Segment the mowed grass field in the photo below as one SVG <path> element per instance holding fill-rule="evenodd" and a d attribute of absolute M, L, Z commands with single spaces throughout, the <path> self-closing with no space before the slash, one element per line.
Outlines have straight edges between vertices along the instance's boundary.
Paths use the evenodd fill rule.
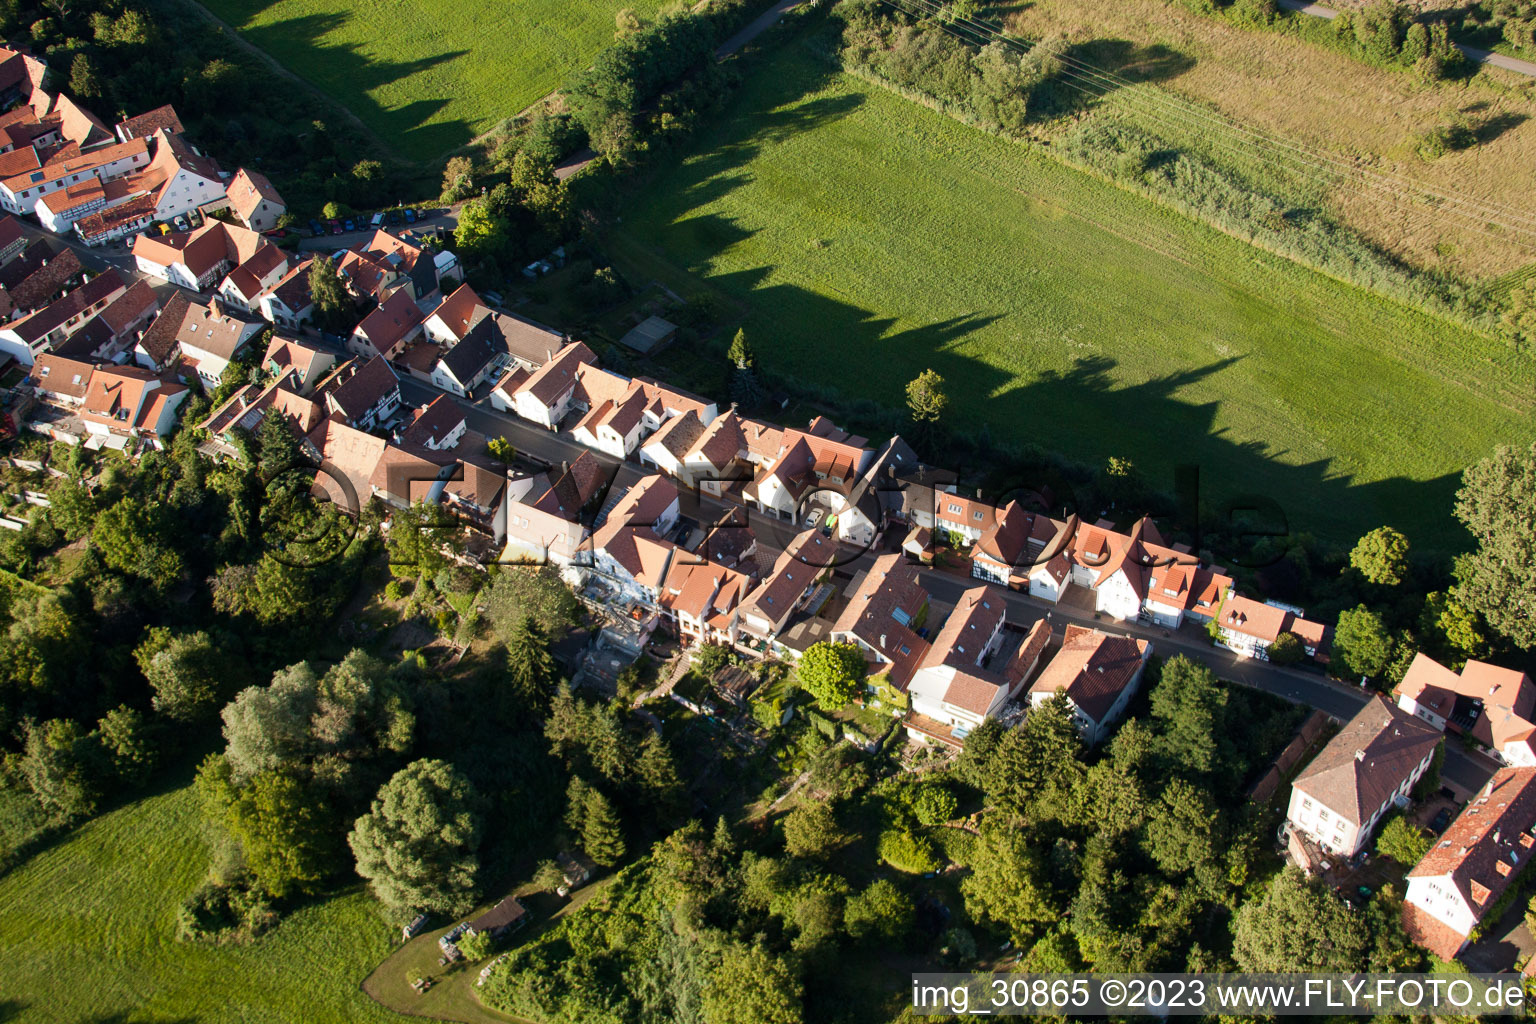
<path fill-rule="evenodd" d="M 639 277 L 700 277 L 749 309 L 746 326 L 767 369 L 901 408 L 906 381 L 930 366 L 948 379 L 953 426 L 1044 447 L 1096 465 L 1111 455 L 1130 456 L 1155 488 L 1171 491 L 1175 465 L 1198 463 L 1206 497 L 1258 492 L 1280 501 L 1292 525 L 1344 542 L 1387 522 L 1428 548 L 1451 551 L 1467 542 L 1449 511 L 1461 469 L 1499 444 L 1536 437 L 1533 363 L 1503 345 L 1334 281 L 859 80 L 830 72 L 793 44 L 751 78 L 721 125 L 699 141 L 696 155 L 657 177 L 625 214 L 612 246 L 622 268 Z"/>
<path fill-rule="evenodd" d="M 202 0 L 208 8 L 295 73 L 341 102 L 404 157 L 425 161 L 436 159 L 557 88 L 572 73 L 586 66 L 613 37 L 615 12 L 627 6 L 647 18 L 660 8 L 657 0 L 326 0 Z"/>
<path fill-rule="evenodd" d="M 402 1022 L 410 1019 L 379 1008 L 360 990 L 360 982 L 390 950 L 390 928 L 376 913 L 371 898 L 360 890 L 296 912 L 252 946 L 219 948 L 175 942 L 177 905 L 205 878 L 207 860 L 196 797 L 188 786 L 107 813 L 0 879 L 0 1021 L 45 1024 L 128 1021 L 161 1024 L 307 1024 L 323 1022 Z"/>

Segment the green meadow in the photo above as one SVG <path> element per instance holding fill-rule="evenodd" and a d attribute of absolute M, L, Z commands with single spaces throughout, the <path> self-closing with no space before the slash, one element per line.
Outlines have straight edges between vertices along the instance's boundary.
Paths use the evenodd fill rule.
<path fill-rule="evenodd" d="M 659 0 L 574 0 L 513 0 L 507 4 L 477 0 L 206 0 L 205 5 L 292 71 L 351 109 L 364 123 L 404 156 L 421 161 L 435 160 L 557 88 L 573 72 L 585 67 L 614 34 L 616 12 L 626 6 L 647 17 L 660 8 Z"/>
<path fill-rule="evenodd" d="M 220 947 L 178 943 L 175 938 L 177 906 L 205 879 L 208 860 L 196 796 L 188 785 L 104 814 L 35 856 L 0 879 L 0 1021 L 57 1024 L 134 1021 L 158 1024 L 303 1024 L 307 1022 L 398 1022 L 410 1019 L 382 1010 L 361 991 L 360 982 L 390 950 L 391 929 L 362 889 L 300 909 L 253 945 Z"/>
<path fill-rule="evenodd" d="M 1171 491 L 1175 465 L 1197 464 L 1205 497 L 1264 494 L 1280 502 L 1292 526 L 1347 543 L 1374 526 L 1390 522 L 1426 548 L 1451 551 L 1466 543 L 1449 510 L 1460 470 L 1499 444 L 1535 437 L 1536 367 L 1504 344 L 1338 282 L 861 80 L 834 72 L 793 43 L 751 75 L 727 116 L 697 140 L 693 155 L 649 181 L 612 239 L 615 256 L 632 277 L 705 282 L 747 310 L 745 325 L 768 371 L 900 408 L 907 380 L 931 366 L 949 382 L 951 425 L 970 432 L 986 427 L 998 441 L 1035 444 L 1096 465 L 1113 455 L 1130 457 L 1154 487 Z"/>

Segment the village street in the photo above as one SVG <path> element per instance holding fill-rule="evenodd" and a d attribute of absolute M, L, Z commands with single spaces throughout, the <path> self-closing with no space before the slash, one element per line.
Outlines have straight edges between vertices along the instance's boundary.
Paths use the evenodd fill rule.
<path fill-rule="evenodd" d="M 1279 666 L 1214 647 L 1200 629 L 1189 625 L 1178 631 L 1107 620 L 1092 612 L 1048 603 L 1032 596 L 998 587 L 1009 607 L 1009 623 L 1025 628 L 1045 617 L 1057 627 L 1073 622 L 1150 639 L 1158 655 L 1182 654 L 1210 665 L 1220 677 L 1319 710 L 1341 721 L 1351 718 L 1368 698 L 1368 692 L 1330 679 L 1320 671 Z M 493 410 L 485 399 L 472 402 L 455 399 L 465 411 L 469 427 L 490 437 L 506 437 L 521 454 L 552 464 L 571 461 L 588 452 L 613 474 L 614 494 L 632 485 L 648 471 L 636 463 L 620 461 L 513 416 Z M 1467 795 L 1479 789 L 1499 767 L 1494 759 L 1452 740 L 1447 744 L 1442 779 Z M 927 570 L 923 582 L 935 606 L 934 623 L 977 581 L 939 570 Z M 795 529 L 790 523 L 748 510 L 761 553 L 771 557 L 781 551 Z M 704 524 L 718 520 L 733 504 L 685 492 L 681 504 L 681 513 Z M 405 377 L 400 382 L 405 401 L 419 407 L 442 394 L 430 385 Z M 839 575 L 849 577 L 869 567 L 882 551 L 856 551 L 845 548 L 845 563 L 836 567 Z"/>

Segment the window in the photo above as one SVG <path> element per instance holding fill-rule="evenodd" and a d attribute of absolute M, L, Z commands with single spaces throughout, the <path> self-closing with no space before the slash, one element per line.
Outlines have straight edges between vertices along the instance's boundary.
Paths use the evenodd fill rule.
<path fill-rule="evenodd" d="M 1330 816 L 1329 813 L 1326 809 L 1322 809 L 1319 814 L 1319 821 L 1328 821 Z"/>
<path fill-rule="evenodd" d="M 1302 806 L 1304 809 L 1308 809 L 1312 808 L 1313 804 L 1312 800 L 1309 798 L 1304 798 L 1302 802 Z"/>
<path fill-rule="evenodd" d="M 962 510 L 958 504 L 950 503 L 948 510 L 951 514 L 960 514 Z"/>
<path fill-rule="evenodd" d="M 973 518 L 978 521 L 982 520 L 983 516 L 982 512 L 978 510 L 978 511 L 973 512 Z"/>

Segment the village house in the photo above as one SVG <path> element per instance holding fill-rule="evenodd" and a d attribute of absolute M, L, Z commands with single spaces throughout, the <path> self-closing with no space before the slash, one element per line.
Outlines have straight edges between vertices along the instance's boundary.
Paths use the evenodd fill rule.
<path fill-rule="evenodd" d="M 428 338 L 441 345 L 452 346 L 462 340 L 479 321 L 493 313 L 468 284 L 459 287 L 441 301 L 425 320 L 424 329 Z"/>
<path fill-rule="evenodd" d="M 1326 853 L 1348 858 L 1367 848 L 1376 827 L 1392 808 L 1406 805 L 1411 790 L 1430 765 L 1441 739 L 1440 732 L 1376 694 L 1342 729 L 1293 782 L 1287 817 L 1294 830 L 1307 836 Z"/>
<path fill-rule="evenodd" d="M 1469 659 L 1458 674 L 1421 652 L 1416 654 L 1401 682 L 1392 691 L 1400 708 L 1440 730 L 1467 736 L 1496 753 L 1507 764 L 1524 767 L 1536 766 L 1536 687 L 1525 673 Z"/>
<path fill-rule="evenodd" d="M 1260 602 L 1240 596 L 1228 585 L 1218 611 L 1218 643 L 1242 656 L 1268 660 L 1268 650 L 1281 633 L 1290 632 L 1299 639 L 1306 655 L 1320 662 L 1328 662 L 1328 631 L 1325 625 L 1303 619 L 1299 610 Z"/>
<path fill-rule="evenodd" d="M 324 391 L 325 405 L 330 412 L 341 414 L 349 425 L 361 430 L 373 430 L 390 420 L 399 409 L 402 401 L 398 377 L 383 357 L 375 357 L 364 362 L 351 361 L 333 374 Z"/>
<path fill-rule="evenodd" d="M 626 458 L 637 450 L 641 440 L 660 429 L 663 424 L 690 411 L 704 424 L 711 423 L 718 413 L 715 404 L 699 397 L 642 377 L 630 378 L 604 370 L 592 364 L 584 364 L 577 369 L 575 387 L 570 399 L 570 407 L 586 412 L 571 430 L 571 439 L 620 459 Z"/>
<path fill-rule="evenodd" d="M 442 394 L 416 411 L 401 434 L 400 443 L 405 446 L 420 446 L 435 452 L 446 451 L 457 446 L 467 432 L 467 421 L 462 409 L 452 398 Z"/>
<path fill-rule="evenodd" d="M 392 360 L 401 348 L 421 335 L 424 316 L 419 307 L 404 288 L 393 291 L 378 307 L 368 313 L 353 331 L 348 340 L 348 348 L 356 354 L 365 358 L 380 356 Z"/>
<path fill-rule="evenodd" d="M 260 314 L 260 297 L 262 293 L 276 286 L 290 270 L 288 255 L 274 245 L 262 243 L 250 257 L 230 271 L 219 285 L 217 294 L 222 300 L 246 313 Z"/>
<path fill-rule="evenodd" d="M 301 447 L 316 463 L 326 467 L 327 472 L 317 475 L 316 483 L 337 507 L 350 511 L 359 511 L 374 494 L 372 482 L 389 445 L 385 439 L 350 426 L 341 413 L 333 413 L 320 421 L 310 433 Z"/>
<path fill-rule="evenodd" d="M 292 330 L 296 330 L 313 318 L 314 304 L 309 283 L 309 273 L 314 259 L 306 259 L 294 266 L 273 286 L 260 294 L 258 301 L 261 315 L 271 324 Z"/>
<path fill-rule="evenodd" d="M 772 439 L 778 450 L 768 451 L 767 446 L 748 439 L 747 460 L 755 465 L 753 479 L 742 488 L 742 502 L 776 518 L 803 521 L 815 509 L 820 509 L 821 524 L 840 530 L 836 518 L 846 508 L 858 478 L 865 472 L 874 456 L 865 438 L 848 434 L 825 417 L 816 417 L 805 431 L 787 428 L 774 437 L 758 431 L 759 439 Z"/>
<path fill-rule="evenodd" d="M 919 741 L 935 740 L 959 748 L 970 731 L 990 716 L 996 716 L 1008 702 L 1016 698 L 1037 667 L 1052 634 L 1044 619 L 1038 621 L 1013 652 L 1005 650 L 1005 607 L 1003 599 L 984 585 L 965 591 L 936 636 L 906 689 L 911 709 L 903 721 L 909 736 Z"/>
<path fill-rule="evenodd" d="M 336 364 L 335 356 L 330 352 L 308 344 L 297 339 L 274 333 L 262 358 L 261 367 L 276 378 L 287 382 L 298 394 L 307 395 L 323 380 Z"/>
<path fill-rule="evenodd" d="M 226 189 L 230 210 L 244 226 L 254 231 L 263 232 L 274 229 L 287 210 L 286 204 L 281 196 L 264 175 L 241 167 L 228 184 Z"/>
<path fill-rule="evenodd" d="M 27 237 L 20 222 L 14 215 L 0 216 L 0 266 L 4 266 L 24 251 L 27 246 Z"/>
<path fill-rule="evenodd" d="M 1536 854 L 1536 767 L 1508 767 L 1500 769 L 1469 803 L 1409 874 L 1401 921 L 1410 939 L 1445 961 L 1452 961 L 1469 943 L 1472 934 L 1515 883 Z"/>
<path fill-rule="evenodd" d="M 507 539 L 500 560 L 505 563 L 555 564 L 563 567 L 572 563 L 590 534 L 582 518 L 606 485 L 606 474 L 590 453 L 583 452 L 575 461 L 561 466 L 559 471 L 539 474 L 510 481 L 507 488 Z"/>
<path fill-rule="evenodd" d="M 580 369 L 596 362 L 596 356 L 584 343 L 575 342 L 558 351 L 553 358 L 531 374 L 524 374 L 521 367 L 509 372 L 493 389 L 490 399 L 493 408 L 503 412 L 512 412 L 553 432 L 572 409 Z"/>
<path fill-rule="evenodd" d="M 42 308 L 86 281 L 87 275 L 75 251 L 69 248 L 56 248 L 51 239 L 39 238 L 28 244 L 21 255 L 0 269 L 0 287 L 4 290 L 0 319 L 7 320 L 15 319 Z"/>
<path fill-rule="evenodd" d="M 207 305 L 189 301 L 174 334 L 174 346 L 185 368 L 195 373 L 206 385 L 216 386 L 230 363 L 263 331 L 264 325 L 258 321 L 243 319 L 220 307 L 216 299 Z"/>
<path fill-rule="evenodd" d="M 154 447 L 163 447 L 166 438 L 175 430 L 178 410 L 189 392 L 186 386 L 178 382 L 165 382 L 151 372 L 138 367 L 95 367 L 79 414 L 89 436 L 87 446 L 121 448 L 130 440 L 136 440 Z"/>
<path fill-rule="evenodd" d="M 1115 722 L 1119 720 L 1137 689 L 1152 651 L 1151 642 L 1142 639 L 1112 634 L 1096 629 L 1069 624 L 1065 629 L 1061 648 L 1046 665 L 1029 689 L 1030 706 L 1038 707 L 1057 693 L 1064 693 L 1072 707 L 1078 730 L 1086 744 L 1093 746 L 1107 739 Z"/>
<path fill-rule="evenodd" d="M 153 319 L 160 308 L 160 298 L 146 282 L 138 279 L 54 348 L 59 354 L 102 361 L 116 361 L 119 355 L 128 351 L 145 328 Z"/>
<path fill-rule="evenodd" d="M 748 515 L 744 508 L 736 507 L 728 510 L 716 523 L 712 524 L 698 550 L 701 556 L 717 564 L 734 570 L 754 579 L 761 574 L 757 559 L 758 545 L 755 532 L 750 525 Z"/>
<path fill-rule="evenodd" d="M 80 184 L 88 179 L 105 182 L 122 177 L 150 164 L 149 144 L 143 140 L 96 148 L 84 154 L 75 146 L 64 146 L 45 163 L 38 163 L 35 154 L 30 157 L 31 166 L 0 180 L 0 207 L 14 214 L 35 214 L 41 200 L 50 194 Z"/>
<path fill-rule="evenodd" d="M 742 607 L 740 626 L 748 645 L 759 652 L 770 648 L 783 655 L 787 649 L 775 641 L 792 615 L 802 607 L 806 598 L 812 594 L 820 577 L 836 560 L 836 545 L 817 531 L 809 530 L 798 534 L 776 560 L 771 570 L 748 596 Z"/>
<path fill-rule="evenodd" d="M 638 451 L 641 464 L 653 466 L 691 491 L 695 487 L 690 468 L 683 461 L 704 433 L 705 427 L 694 410 L 690 409 L 683 414 L 672 418 L 646 440 Z"/>
<path fill-rule="evenodd" d="M 467 396 L 497 369 L 499 340 L 494 318 L 488 316 L 483 318 L 460 340 L 442 354 L 432 369 L 431 382 L 436 388 L 461 396 Z"/>
<path fill-rule="evenodd" d="M 659 475 L 649 475 L 631 487 L 608 514 L 606 521 L 596 529 L 580 553 L 578 564 L 591 569 L 605 580 L 616 593 L 620 601 L 627 600 L 654 607 L 676 548 L 667 536 L 676 525 L 679 512 L 679 497 L 675 486 Z"/>
<path fill-rule="evenodd" d="M 689 488 L 716 498 L 724 498 L 733 486 L 739 486 L 753 479 L 747 456 L 748 447 L 742 419 L 733 411 L 728 411 L 705 425 L 690 449 L 679 460 L 677 478 Z M 739 501 L 739 491 L 734 495 Z"/>
<path fill-rule="evenodd" d="M 918 570 L 905 564 L 902 554 L 889 554 L 877 558 L 869 570 L 854 581 L 850 598 L 832 629 L 829 639 L 835 642 L 852 642 L 860 648 L 869 664 L 870 676 L 888 675 L 890 687 L 904 693 L 914 673 L 923 661 L 929 646 L 915 631 L 923 626 L 929 609 L 928 593 L 920 584 Z"/>
<path fill-rule="evenodd" d="M 295 390 L 286 379 L 281 378 L 262 386 L 251 384 L 241 387 L 199 426 L 221 444 L 220 451 L 227 455 L 235 454 L 234 431 L 237 427 L 252 432 L 257 431 L 265 415 L 281 415 L 300 440 L 315 429 L 325 417 L 325 410 L 321 404 Z"/>
<path fill-rule="evenodd" d="M 119 141 L 127 142 L 137 138 L 149 138 L 159 131 L 164 131 L 175 134 L 184 134 L 185 129 L 172 105 L 166 104 L 139 115 L 126 119 L 115 126 L 115 134 Z"/>
<path fill-rule="evenodd" d="M 139 272 L 196 292 L 208 291 L 225 274 L 249 260 L 264 246 L 270 245 L 259 234 L 242 227 L 210 219 L 201 227 L 189 232 L 176 232 L 159 236 L 144 234 L 136 236 L 130 250 Z"/>
<path fill-rule="evenodd" d="M 687 555 L 679 554 L 674 558 L 665 578 L 658 600 L 662 618 L 684 644 L 715 643 L 734 648 L 736 642 L 741 603 L 753 583 L 745 574 L 707 562 L 689 560 Z"/>
<path fill-rule="evenodd" d="M 95 368 L 93 363 L 72 359 L 53 353 L 44 353 L 37 358 L 32 367 L 28 382 L 39 399 L 57 407 L 76 410 L 84 402 L 92 373 Z"/>
<path fill-rule="evenodd" d="M 46 306 L 0 327 L 0 352 L 15 358 L 24 367 L 30 367 L 38 355 L 57 346 L 72 333 L 126 290 L 126 283 L 115 269 L 110 268 Z"/>

